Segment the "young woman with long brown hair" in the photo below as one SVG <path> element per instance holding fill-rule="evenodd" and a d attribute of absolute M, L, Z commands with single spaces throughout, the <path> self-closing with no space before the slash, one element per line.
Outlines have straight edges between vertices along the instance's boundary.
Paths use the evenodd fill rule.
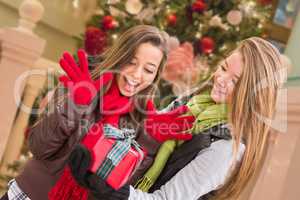
<path fill-rule="evenodd" d="M 31 129 L 29 136 L 29 147 L 34 156 L 26 165 L 23 171 L 16 179 L 11 181 L 8 192 L 4 198 L 23 200 L 21 199 L 42 200 L 48 199 L 48 192 L 51 199 L 82 199 L 93 198 L 92 195 L 77 186 L 76 182 L 70 183 L 72 177 L 68 169 L 67 161 L 70 155 L 85 136 L 93 132 L 92 128 L 96 125 L 110 124 L 116 128 L 130 128 L 136 132 L 135 139 L 143 147 L 147 154 L 139 167 L 131 177 L 131 181 L 140 177 L 151 163 L 161 142 L 168 139 L 175 139 L 186 140 L 191 138 L 190 134 L 181 134 L 178 129 L 171 132 L 167 130 L 163 136 L 159 132 L 148 129 L 147 134 L 140 124 L 145 120 L 157 121 L 155 117 L 164 118 L 171 116 L 179 121 L 187 119 L 191 125 L 193 118 L 186 117 L 179 118 L 179 115 L 186 112 L 186 107 L 181 107 L 177 112 L 157 114 L 149 116 L 143 112 L 153 99 L 156 84 L 165 64 L 168 48 L 167 34 L 152 26 L 142 25 L 131 28 L 122 34 L 116 43 L 102 55 L 103 61 L 90 73 L 88 69 L 88 62 L 84 51 L 78 51 L 78 64 L 69 53 L 65 53 L 59 62 L 67 75 L 59 77 L 64 86 L 57 89 L 49 106 L 53 106 L 51 112 L 45 113 L 38 122 Z M 69 186 L 68 191 L 62 189 L 63 185 L 54 185 L 58 182 Z M 67 91 L 67 95 L 62 95 L 60 90 Z M 170 124 L 171 120 L 165 120 L 163 124 Z"/>
<path fill-rule="evenodd" d="M 177 146 L 164 166 L 154 163 L 149 170 L 157 174 L 147 172 L 143 180 L 134 186 L 126 186 L 130 193 L 129 198 L 119 198 L 117 199 L 148 200 L 165 200 L 170 199 L 175 200 L 220 199 L 236 199 L 248 183 L 262 161 L 262 157 L 267 145 L 267 140 L 271 127 L 270 122 L 275 112 L 275 105 L 280 84 L 280 76 L 279 71 L 282 66 L 279 52 L 272 44 L 262 38 L 252 37 L 241 42 L 239 46 L 227 57 L 221 62 L 219 67 L 207 84 L 196 90 L 187 104 L 192 114 L 197 118 L 192 130 L 195 134 L 191 140 Z M 110 195 L 100 190 L 98 194 L 100 199 L 101 195 L 109 197 Z M 185 97 L 174 102 L 179 105 Z M 90 190 L 97 190 L 96 186 L 90 185 Z M 167 141 L 168 147 L 173 145 Z M 165 143 L 160 147 L 164 148 Z"/>

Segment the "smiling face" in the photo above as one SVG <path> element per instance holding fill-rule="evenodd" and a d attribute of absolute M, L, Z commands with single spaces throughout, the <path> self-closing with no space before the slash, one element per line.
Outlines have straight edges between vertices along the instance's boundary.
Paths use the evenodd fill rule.
<path fill-rule="evenodd" d="M 117 83 L 119 88 L 122 95 L 130 97 L 134 95 L 143 90 L 152 84 L 156 77 L 158 72 L 161 61 L 162 61 L 163 55 L 162 51 L 157 47 L 153 45 L 149 42 L 143 43 L 139 45 L 133 58 L 129 63 L 121 67 L 120 72 L 117 76 Z"/>
<path fill-rule="evenodd" d="M 212 99 L 217 103 L 229 103 L 232 97 L 232 94 L 236 84 L 238 80 L 241 75 L 243 67 L 243 61 L 242 56 L 239 52 L 235 52 L 221 62 L 220 65 L 217 70 L 214 74 L 214 82 L 211 94 Z"/>

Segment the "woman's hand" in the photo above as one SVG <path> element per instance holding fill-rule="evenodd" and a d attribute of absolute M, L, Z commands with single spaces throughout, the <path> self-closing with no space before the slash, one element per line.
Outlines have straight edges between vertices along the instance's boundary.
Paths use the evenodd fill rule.
<path fill-rule="evenodd" d="M 111 80 L 112 80 L 113 76 L 110 72 L 104 74 L 99 78 L 97 80 L 93 80 L 88 69 L 88 62 L 86 54 L 81 48 L 78 52 L 79 66 L 75 61 L 72 55 L 67 52 L 65 52 L 60 60 L 60 65 L 67 74 L 59 77 L 60 82 L 67 88 L 69 89 L 70 95 L 75 104 L 82 105 L 89 105 L 94 97 L 95 97 L 98 91 Z"/>
<path fill-rule="evenodd" d="M 103 199 L 120 200 L 127 200 L 129 196 L 129 186 L 130 185 L 126 184 L 117 190 L 114 189 L 102 179 L 94 173 L 90 172 L 89 170 L 92 160 L 90 151 L 82 145 L 76 145 L 69 158 L 69 166 L 72 174 L 77 183 L 86 188 L 90 191 L 95 198 Z"/>
<path fill-rule="evenodd" d="M 163 142 L 167 140 L 188 140 L 192 139 L 192 134 L 186 132 L 192 127 L 195 120 L 194 116 L 180 116 L 188 111 L 188 106 L 181 106 L 169 112 L 163 113 L 157 113 L 152 101 L 149 101 L 147 105 L 147 117 L 144 123 L 144 127 L 147 133 L 153 137 L 153 138 L 159 142 Z"/>

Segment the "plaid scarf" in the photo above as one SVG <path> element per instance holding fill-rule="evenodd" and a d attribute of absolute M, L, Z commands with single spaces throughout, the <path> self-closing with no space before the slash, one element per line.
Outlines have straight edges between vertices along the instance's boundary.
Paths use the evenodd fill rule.
<path fill-rule="evenodd" d="M 197 95 L 190 99 L 187 103 L 183 101 L 176 101 L 169 106 L 166 110 L 171 110 L 181 105 L 185 104 L 189 107 L 189 111 L 186 115 L 193 115 L 196 119 L 194 124 L 191 130 L 192 134 L 198 134 L 210 128 L 219 124 L 225 123 L 227 120 L 227 108 L 226 104 L 216 104 L 213 100 L 210 95 L 210 91 L 206 91 L 200 95 Z M 135 188 L 139 189 L 145 192 L 148 192 L 155 182 L 161 173 L 165 166 L 168 160 L 175 148 L 183 143 L 183 141 L 168 140 L 162 144 L 158 152 L 152 165 L 148 170 L 144 176 L 136 183 Z"/>
<path fill-rule="evenodd" d="M 89 149 L 91 149 L 96 141 L 95 135 L 95 126 L 98 130 L 100 126 L 101 131 L 105 131 L 104 128 L 106 124 L 108 124 L 118 128 L 119 121 L 120 115 L 126 114 L 130 112 L 132 107 L 132 102 L 127 97 L 121 96 L 120 92 L 115 80 L 113 80 L 112 84 L 109 90 L 108 90 L 100 101 L 101 107 L 100 109 L 103 111 L 109 111 L 110 114 L 106 114 L 103 112 L 102 117 L 99 121 L 92 126 L 91 127 L 82 140 L 81 143 Z M 48 194 L 49 200 L 73 200 L 77 199 L 83 200 L 87 200 L 88 196 L 88 190 L 78 184 L 72 175 L 68 164 L 64 169 L 62 175 L 55 185 Z M 127 103 L 118 104 L 116 106 L 114 105 L 112 110 L 106 110 L 111 106 L 109 105 L 114 103 L 120 98 L 127 98 Z"/>

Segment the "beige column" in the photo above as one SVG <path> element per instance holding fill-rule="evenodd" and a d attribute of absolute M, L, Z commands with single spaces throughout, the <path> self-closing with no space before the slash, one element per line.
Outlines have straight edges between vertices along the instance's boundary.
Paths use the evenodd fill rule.
<path fill-rule="evenodd" d="M 4 163 L 3 155 L 4 151 L 7 146 L 9 138 L 13 139 L 18 135 L 23 135 L 23 131 L 14 132 L 16 131 L 11 132 L 18 106 L 15 97 L 16 93 L 22 94 L 26 79 L 21 84 L 19 91 L 15 91 L 15 84 L 17 80 L 19 80 L 22 75 L 33 66 L 40 57 L 45 47 L 45 40 L 39 37 L 35 34 L 32 31 L 38 21 L 41 19 L 44 9 L 38 0 L 25 0 L 21 5 L 19 11 L 20 15 L 19 26 L 15 28 L 2 28 L 0 34 L 0 40 L 2 44 L 0 67 L 0 77 L 2 84 L 0 84 L 1 101 L 0 106 L 1 115 L 0 116 L 0 158 Z M 18 149 L 22 140 L 17 140 L 8 145 L 14 145 L 14 148 Z"/>
<path fill-rule="evenodd" d="M 19 159 L 20 152 L 24 142 L 25 137 L 24 136 L 25 129 L 27 128 L 29 118 L 31 114 L 40 115 L 41 110 L 37 109 L 33 110 L 32 109 L 33 104 L 36 98 L 40 93 L 44 86 L 46 81 L 47 75 L 50 71 L 53 72 L 58 70 L 59 68 L 58 64 L 48 60 L 40 58 L 28 73 L 29 76 L 26 83 L 23 94 L 23 98 L 21 103 L 19 107 L 19 111 L 16 117 L 12 127 L 10 135 L 8 140 L 6 149 L 3 156 L 3 162 L 0 171 L 0 173 L 9 173 L 6 166 L 14 161 Z M 48 87 L 50 84 L 54 84 L 53 80 L 48 80 Z"/>

